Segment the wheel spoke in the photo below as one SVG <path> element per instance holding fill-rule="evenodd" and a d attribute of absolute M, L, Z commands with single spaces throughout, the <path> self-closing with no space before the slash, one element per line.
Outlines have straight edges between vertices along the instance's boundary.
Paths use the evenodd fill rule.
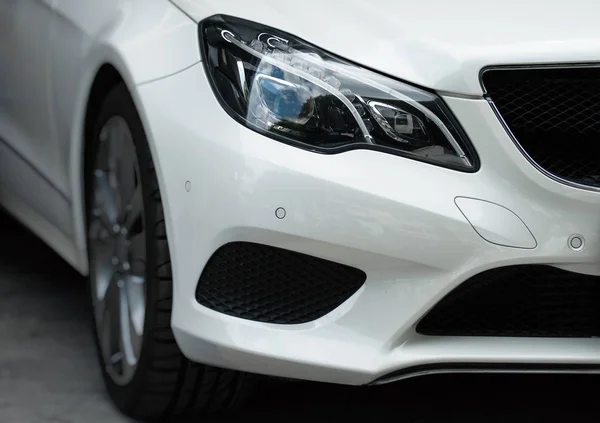
<path fill-rule="evenodd" d="M 94 191 L 95 195 L 94 202 L 94 215 L 102 224 L 106 229 L 110 231 L 117 218 L 117 206 L 113 188 L 111 186 L 109 173 L 101 170 L 95 170 L 95 181 Z"/>
<path fill-rule="evenodd" d="M 93 300 L 95 305 L 96 317 L 98 323 L 103 317 L 105 310 L 108 306 L 107 302 L 111 299 L 108 296 L 111 286 L 114 282 L 114 270 L 111 262 L 112 256 L 112 246 L 106 243 L 97 242 L 91 245 L 90 254 L 91 252 L 91 268 L 96 269 L 92 276 L 92 288 Z"/>
<path fill-rule="evenodd" d="M 95 312 L 96 318 L 98 322 L 105 318 L 106 311 L 110 306 L 109 302 L 110 302 L 109 294 L 111 289 L 111 287 L 114 282 L 114 279 L 111 274 L 108 278 L 100 278 L 96 277 L 94 282 L 95 308 Z"/>
<path fill-rule="evenodd" d="M 117 301 L 118 297 L 118 290 L 114 278 L 111 278 L 110 282 L 107 286 L 104 295 L 101 299 L 96 298 L 95 309 L 96 319 L 103 356 L 107 365 L 111 364 L 115 354 L 119 352 L 118 345 L 119 328 L 118 315 Z"/>
<path fill-rule="evenodd" d="M 134 349 L 131 324 L 131 312 L 127 289 L 127 285 L 124 280 L 119 281 L 122 282 L 119 287 L 119 302 L 118 306 L 119 324 L 119 350 L 123 355 L 123 359 L 121 362 L 123 376 L 127 377 L 134 371 L 137 360 Z"/>
<path fill-rule="evenodd" d="M 140 336 L 143 334 L 143 330 L 145 314 L 145 287 L 144 283 L 145 281 L 144 276 L 130 274 L 125 278 L 129 304 L 129 308 L 131 323 L 136 335 Z"/>
<path fill-rule="evenodd" d="M 128 289 L 132 325 L 135 332 L 140 338 L 140 344 L 143 331 L 145 312 L 145 272 L 146 244 L 145 233 L 143 232 L 134 236 L 130 239 L 131 243 L 129 252 L 130 256 L 129 258 L 131 267 L 126 282 Z"/>
<path fill-rule="evenodd" d="M 122 221 L 125 228 L 130 232 L 137 222 L 142 219 L 143 209 L 143 202 L 141 186 L 139 183 L 138 186 L 134 188 L 133 193 L 126 204 L 123 212 Z"/>

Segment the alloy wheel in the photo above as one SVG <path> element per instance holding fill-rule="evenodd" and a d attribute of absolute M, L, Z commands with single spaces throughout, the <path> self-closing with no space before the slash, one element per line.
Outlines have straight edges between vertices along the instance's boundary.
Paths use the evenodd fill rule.
<path fill-rule="evenodd" d="M 113 116 L 105 123 L 100 132 L 93 172 L 92 210 L 89 227 L 90 277 L 93 308 L 99 343 L 107 372 L 116 384 L 123 385 L 129 383 L 135 374 L 142 346 L 146 306 L 146 236 L 142 190 L 139 165 L 131 132 L 125 119 L 119 116 Z"/>

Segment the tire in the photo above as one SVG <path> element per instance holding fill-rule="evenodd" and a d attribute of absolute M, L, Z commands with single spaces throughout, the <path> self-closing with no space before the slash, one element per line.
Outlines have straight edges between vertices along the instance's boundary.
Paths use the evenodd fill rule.
<path fill-rule="evenodd" d="M 99 112 L 93 130 L 93 139 L 89 140 L 86 165 L 86 195 L 88 214 L 88 247 L 91 242 L 92 205 L 95 194 L 93 169 L 100 142 L 102 129 L 111 117 L 118 116 L 124 119 L 129 129 L 137 158 L 143 201 L 143 213 L 145 232 L 145 309 L 139 358 L 131 379 L 126 383 L 117 383 L 108 371 L 109 367 L 103 353 L 99 327 L 95 318 L 93 326 L 99 361 L 106 387 L 112 400 L 121 412 L 133 418 L 149 421 L 162 421 L 179 416 L 221 412 L 235 410 L 243 403 L 253 384 L 254 378 L 248 374 L 191 362 L 183 356 L 175 340 L 170 326 L 171 320 L 173 286 L 169 248 L 160 193 L 155 169 L 141 121 L 127 88 L 122 84 L 112 89 L 107 95 Z M 92 287 L 92 262 L 90 258 L 90 287 Z M 92 308 L 96 312 L 93 294 L 91 289 Z"/>

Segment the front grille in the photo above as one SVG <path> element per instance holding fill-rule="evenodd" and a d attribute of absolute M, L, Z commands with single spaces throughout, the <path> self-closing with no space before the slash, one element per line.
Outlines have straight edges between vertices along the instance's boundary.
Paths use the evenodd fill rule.
<path fill-rule="evenodd" d="M 488 98 L 492 100 L 506 124 L 525 152 L 542 168 L 561 179 L 580 184 L 600 188 L 600 68 L 580 67 L 576 68 L 495 69 L 487 70 L 483 73 L 482 80 Z"/>
<path fill-rule="evenodd" d="M 319 258 L 283 249 L 260 244 L 245 242 L 233 242 L 220 247 L 208 261 L 198 283 L 196 294 L 197 301 L 207 307 L 225 314 L 245 319 L 269 323 L 286 324 L 298 324 L 315 320 L 331 312 L 358 291 L 366 279 L 365 273 L 358 269 Z"/>
<path fill-rule="evenodd" d="M 600 277 L 575 273 L 543 265 L 524 265 L 499 268 L 481 273 L 469 279 L 441 300 L 417 325 L 417 332 L 425 335 L 450 336 L 559 337 L 568 338 L 583 338 L 600 336 Z"/>

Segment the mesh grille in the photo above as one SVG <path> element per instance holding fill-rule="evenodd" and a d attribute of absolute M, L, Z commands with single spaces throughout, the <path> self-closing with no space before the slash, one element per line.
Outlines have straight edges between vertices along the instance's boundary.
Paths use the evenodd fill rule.
<path fill-rule="evenodd" d="M 579 338 L 600 336 L 600 277 L 585 275 L 569 272 L 549 266 L 537 265 L 526 265 L 500 268 L 481 273 L 463 283 L 434 307 L 417 325 L 417 332 L 427 335 L 448 336 L 496 336 L 519 337 L 575 337 Z"/>
<path fill-rule="evenodd" d="M 538 165 L 553 174 L 563 179 L 585 185 L 600 187 L 600 68 L 541 68 L 539 69 L 508 69 L 488 70 L 483 75 L 483 83 L 488 96 L 494 103 L 505 122 L 521 146 Z"/>
<path fill-rule="evenodd" d="M 197 287 L 196 297 L 199 303 L 209 308 L 232 316 L 255 321 L 283 324 L 295 324 L 308 322 L 321 317 L 334 310 L 351 296 L 362 286 L 366 279 L 365 273 L 357 269 L 315 257 L 265 245 L 243 242 L 228 243 L 216 251 L 206 265 Z"/>

